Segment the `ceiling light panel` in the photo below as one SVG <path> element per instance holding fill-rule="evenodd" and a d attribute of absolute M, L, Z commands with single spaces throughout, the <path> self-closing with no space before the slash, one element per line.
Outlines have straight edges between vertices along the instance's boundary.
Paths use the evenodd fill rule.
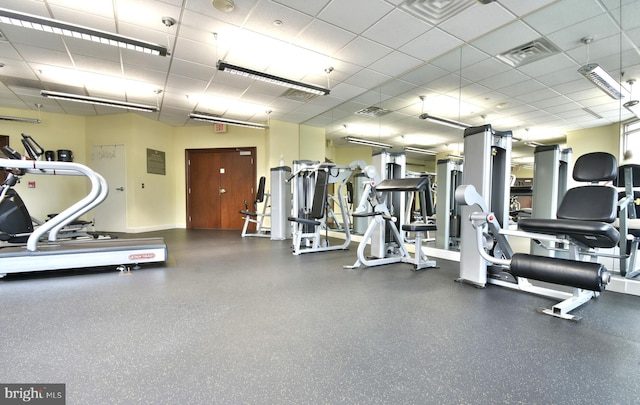
<path fill-rule="evenodd" d="M 87 96 L 79 94 L 75 94 L 43 90 L 39 93 L 44 97 L 67 101 L 105 106 L 110 107 L 121 108 L 146 112 L 156 112 L 159 110 L 156 106 L 140 104 L 117 100 Z"/>
<path fill-rule="evenodd" d="M 162 46 L 141 40 L 83 26 L 69 23 L 63 21 L 15 11 L 3 8 L 0 8 L 0 23 L 29 29 L 53 35 L 80 39 L 93 42 L 97 44 L 117 47 L 152 55 L 167 56 L 167 49 Z"/>

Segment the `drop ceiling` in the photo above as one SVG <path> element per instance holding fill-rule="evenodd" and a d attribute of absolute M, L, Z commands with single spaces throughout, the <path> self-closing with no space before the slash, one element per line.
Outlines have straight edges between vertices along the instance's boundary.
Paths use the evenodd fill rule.
<path fill-rule="evenodd" d="M 189 112 L 197 111 L 245 121 L 265 122 L 276 120 L 325 128 L 328 140 L 343 146 L 346 135 L 442 151 L 462 141 L 462 131 L 417 119 L 422 112 L 472 125 L 491 124 L 497 129 L 513 131 L 515 137 L 536 142 L 557 142 L 569 131 L 612 124 L 633 116 L 576 71 L 587 62 L 599 64 L 617 80 L 640 79 L 640 1 L 627 0 L 499 0 L 486 4 L 473 0 L 235 0 L 235 9 L 226 13 L 214 8 L 210 0 L 3 0 L 2 7 L 165 45 L 171 53 L 164 58 L 0 23 L 0 106 L 28 110 L 33 117 L 40 103 L 42 111 L 90 116 L 123 112 L 110 107 L 44 99 L 39 92 L 44 89 L 160 106 L 158 113 L 139 113 L 172 126 L 205 125 L 188 119 Z M 218 60 L 330 89 L 327 96 L 305 96 L 274 85 L 236 76 L 215 69 Z M 86 79 L 96 75 L 128 80 L 126 87 L 109 86 Z M 172 17 L 177 23 L 167 28 L 162 17 Z M 595 38 L 588 48 L 581 40 L 586 37 Z M 640 86 L 633 96 L 640 98 Z M 532 57 L 524 63 L 512 62 Z"/>

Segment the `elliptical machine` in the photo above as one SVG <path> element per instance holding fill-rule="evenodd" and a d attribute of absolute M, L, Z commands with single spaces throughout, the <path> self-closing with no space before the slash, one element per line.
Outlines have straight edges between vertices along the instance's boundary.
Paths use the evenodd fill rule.
<path fill-rule="evenodd" d="M 0 188 L 0 242 L 5 242 L 11 244 L 25 244 L 35 228 L 34 223 L 41 226 L 44 222 L 32 217 L 19 194 L 13 187 L 20 182 L 20 178 L 27 172 L 23 169 L 14 169 L 0 168 L 6 171 L 7 175 Z M 85 231 L 88 226 L 92 225 L 92 221 L 75 220 L 63 228 L 57 235 L 57 239 L 98 238 L 99 235 L 89 233 Z M 21 141 L 27 153 L 32 160 L 37 160 L 44 154 L 44 150 L 32 136 L 23 133 Z M 8 146 L 3 146 L 2 151 L 7 158 L 15 160 L 22 160 L 22 155 Z M 50 214 L 49 219 L 56 215 Z"/>
<path fill-rule="evenodd" d="M 9 171 L 5 180 L 0 189 L 0 241 L 11 243 L 26 243 L 29 236 L 34 230 L 33 223 L 26 206 L 17 192 L 13 188 L 19 181 L 19 176 Z"/>

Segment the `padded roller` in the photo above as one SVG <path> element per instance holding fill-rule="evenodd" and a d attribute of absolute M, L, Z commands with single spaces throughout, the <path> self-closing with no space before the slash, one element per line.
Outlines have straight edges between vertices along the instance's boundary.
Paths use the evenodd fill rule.
<path fill-rule="evenodd" d="M 603 291 L 610 280 L 610 275 L 604 266 L 598 263 L 586 262 L 517 253 L 512 258 L 510 267 L 512 276 L 526 278 L 593 291 Z"/>

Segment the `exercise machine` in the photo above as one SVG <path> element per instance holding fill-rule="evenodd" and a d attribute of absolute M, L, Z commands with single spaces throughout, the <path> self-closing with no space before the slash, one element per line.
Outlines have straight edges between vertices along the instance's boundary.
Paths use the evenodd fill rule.
<path fill-rule="evenodd" d="M 290 178 L 293 185 L 293 210 L 295 214 L 287 218 L 293 225 L 293 255 L 334 250 L 347 250 L 351 241 L 351 233 L 348 225 L 344 227 L 345 239 L 343 243 L 339 245 L 331 246 L 329 240 L 329 229 L 327 221 L 330 212 L 334 212 L 329 208 L 328 189 L 329 184 L 337 184 L 337 195 L 342 196 L 347 183 L 353 172 L 365 164 L 360 161 L 356 161 L 346 166 L 342 166 L 331 163 L 324 163 L 305 161 L 294 161 L 294 172 Z M 343 224 L 348 224 L 348 209 L 345 205 L 343 197 L 337 200 Z M 322 239 L 323 230 L 325 234 Z"/>
<path fill-rule="evenodd" d="M 433 214 L 434 201 L 425 201 L 426 197 L 433 198 L 432 190 L 428 193 L 424 192 L 408 191 L 405 194 L 405 204 L 404 221 L 400 227 L 405 243 L 415 243 L 415 236 L 411 237 L 412 232 L 402 228 L 406 224 L 434 224 Z M 406 171 L 406 178 L 416 178 L 429 177 L 430 188 L 433 183 L 433 175 L 426 172 L 418 172 Z M 430 231 L 426 231 L 423 235 L 423 241 L 430 242 L 436 241 L 434 237 L 430 234 Z"/>
<path fill-rule="evenodd" d="M 78 163 L 53 161 L 0 159 L 0 167 L 35 175 L 77 175 L 84 176 L 90 181 L 91 189 L 87 195 L 40 226 L 34 229 L 24 245 L 12 245 L 0 249 L 0 277 L 12 273 L 108 266 L 118 266 L 125 268 L 145 263 L 160 262 L 166 261 L 168 254 L 163 238 L 111 239 L 83 240 L 57 240 L 60 230 L 102 202 L 108 194 L 108 187 L 104 178 L 86 166 Z"/>
<path fill-rule="evenodd" d="M 437 165 L 436 221 L 437 226 L 436 239 L 436 247 L 440 249 L 451 250 L 459 250 L 460 240 L 460 208 L 456 202 L 454 197 L 455 189 L 462 183 L 463 165 L 463 161 L 459 159 L 439 159 Z"/>
<path fill-rule="evenodd" d="M 616 160 L 612 155 L 600 152 L 581 156 L 576 162 L 573 173 L 574 180 L 593 183 L 568 190 L 562 200 L 555 219 L 535 218 L 521 219 L 518 224 L 519 230 L 510 230 L 505 219 L 505 211 L 493 213 L 486 196 L 494 197 L 502 202 L 503 198 L 497 190 L 504 190 L 500 180 L 504 178 L 506 160 L 502 162 L 510 148 L 510 133 L 493 131 L 490 125 L 465 129 L 465 150 L 486 151 L 484 158 L 473 153 L 465 157 L 465 173 L 464 184 L 455 191 L 456 201 L 463 206 L 463 218 L 461 256 L 461 280 L 483 288 L 488 283 L 563 300 L 549 309 L 541 309 L 543 313 L 566 319 L 580 319 L 569 312 L 598 296 L 612 278 L 605 266 L 596 262 L 600 248 L 612 248 L 618 244 L 619 234 L 612 224 L 616 216 L 617 202 L 616 191 L 613 187 L 594 183 L 610 181 L 617 175 Z M 549 249 L 556 249 L 568 255 L 567 259 L 514 252 L 507 240 L 508 236 L 529 238 L 533 240 L 551 242 Z M 533 285 L 529 279 L 572 288 L 572 292 Z M 481 171 L 472 169 L 479 163 L 478 169 L 486 168 L 482 175 L 468 178 L 466 174 Z M 485 196 L 476 189 L 488 183 L 495 189 L 485 188 Z M 503 170 L 493 182 L 486 181 L 499 170 Z M 496 204 L 497 209 L 504 209 L 504 205 Z M 486 149 L 469 147 L 483 145 Z M 494 148 L 504 148 L 500 152 Z"/>
<path fill-rule="evenodd" d="M 287 166 L 281 165 L 281 166 L 270 169 L 271 207 L 271 240 L 281 240 L 292 239 L 291 227 L 288 218 L 290 216 L 292 203 L 292 196 L 291 183 L 288 181 L 291 176 L 291 168 Z"/>
<path fill-rule="evenodd" d="M 618 175 L 613 184 L 623 190 L 619 194 L 619 230 L 622 237 L 619 244 L 620 258 L 620 275 L 625 278 L 632 279 L 640 275 L 640 269 L 636 269 L 637 262 L 636 259 L 640 242 L 640 229 L 632 227 L 633 221 L 637 221 L 640 213 L 640 191 L 635 190 L 640 186 L 640 165 L 632 164 L 626 164 L 620 166 L 618 170 Z"/>
<path fill-rule="evenodd" d="M 572 154 L 572 149 L 560 149 L 559 145 L 544 145 L 542 146 L 537 146 L 534 151 L 534 168 L 531 218 L 555 218 L 558 207 L 568 187 L 568 182 L 570 174 L 569 165 Z M 530 253 L 538 255 L 543 255 L 554 256 L 557 251 L 544 247 L 532 240 L 530 243 Z"/>
<path fill-rule="evenodd" d="M 247 200 L 244 201 L 245 209 L 240 211 L 240 214 L 244 215 L 244 222 L 241 237 L 270 237 L 270 228 L 263 223 L 265 219 L 271 216 L 269 202 L 270 194 L 265 192 L 266 177 L 262 176 L 259 180 L 255 199 L 253 203 L 253 210 L 249 210 Z M 248 232 L 248 228 L 251 223 L 255 224 L 255 232 Z M 262 208 L 259 212 L 258 205 L 262 203 Z"/>
<path fill-rule="evenodd" d="M 432 203 L 430 183 L 429 177 L 405 178 L 381 180 L 375 166 L 371 165 L 366 167 L 364 171 L 370 181 L 366 185 L 360 203 L 353 213 L 354 217 L 369 217 L 369 224 L 357 248 L 357 261 L 352 265 L 343 267 L 351 269 L 362 266 L 376 266 L 402 262 L 413 264 L 414 270 L 437 266 L 435 261 L 430 260 L 422 249 L 422 241 L 426 233 L 437 230 L 435 224 L 419 223 L 413 223 L 403 224 L 397 217 L 405 212 L 399 211 L 397 216 L 393 216 L 389 209 L 389 202 L 396 196 L 406 193 L 416 193 L 427 194 L 421 200 L 426 202 L 425 207 L 427 216 L 431 216 L 434 212 Z M 415 232 L 415 251 L 413 258 L 406 248 L 404 238 L 401 232 Z M 374 240 L 385 233 L 385 229 L 390 237 L 386 243 Z M 370 257 L 366 256 L 365 251 L 370 243 Z M 405 201 L 401 198 L 395 201 Z M 402 224 L 399 230 L 398 224 Z"/>

